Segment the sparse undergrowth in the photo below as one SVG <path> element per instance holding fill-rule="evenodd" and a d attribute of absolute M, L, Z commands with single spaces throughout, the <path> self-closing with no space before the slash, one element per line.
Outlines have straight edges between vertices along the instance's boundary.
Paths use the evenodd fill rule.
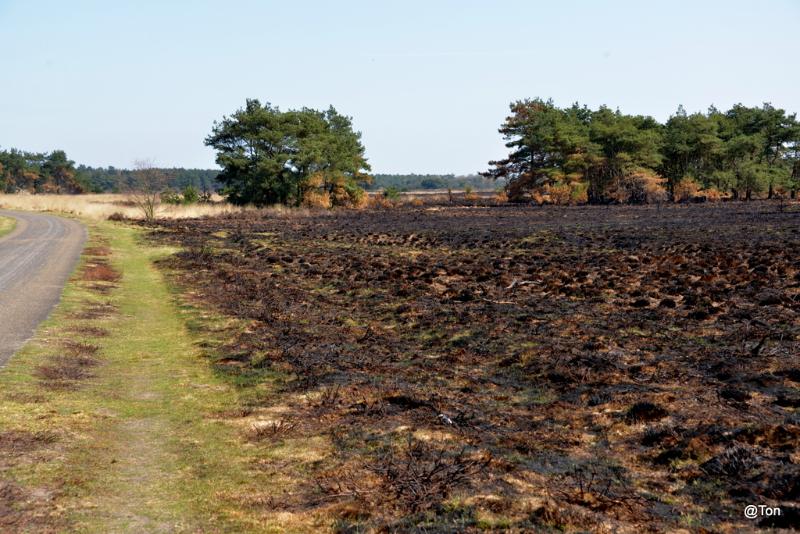
<path fill-rule="evenodd" d="M 400 209 L 389 212 L 337 212 L 290 219 L 253 215 L 161 224 L 152 235 L 184 250 L 165 262 L 186 292 L 186 303 L 216 317 L 212 322 L 195 309 L 193 326 L 218 373 L 240 390 L 240 405 L 219 415 L 242 426 L 242 439 L 251 441 L 260 468 L 278 486 L 238 497 L 239 502 L 276 518 L 318 517 L 343 533 L 377 529 L 455 532 L 500 528 L 524 530 L 673 530 L 681 528 L 731 530 L 754 527 L 742 515 L 743 505 L 755 502 L 782 506 L 790 516 L 800 495 L 798 389 L 800 285 L 798 211 L 767 203 L 706 206 L 558 208 Z"/>

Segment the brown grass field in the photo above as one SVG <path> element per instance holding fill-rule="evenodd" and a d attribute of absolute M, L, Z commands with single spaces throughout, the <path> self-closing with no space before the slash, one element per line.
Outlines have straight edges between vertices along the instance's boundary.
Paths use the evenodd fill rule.
<path fill-rule="evenodd" d="M 215 369 L 244 392 L 242 405 L 223 416 L 239 421 L 243 441 L 259 448 L 262 459 L 253 469 L 274 475 L 276 483 L 247 502 L 289 516 L 314 516 L 341 532 L 390 531 L 460 532 L 498 528 L 522 531 L 735 531 L 797 525 L 800 509 L 800 413 L 800 206 L 756 202 L 634 207 L 447 207 L 321 212 L 288 219 L 256 212 L 190 221 L 163 221 L 151 230 L 152 239 L 183 250 L 162 265 L 184 290 L 185 301 L 203 312 L 194 326 Z M 780 505 L 783 515 L 751 522 L 742 513 L 746 504 Z"/>
<path fill-rule="evenodd" d="M 135 205 L 131 196 L 124 194 L 86 194 L 82 195 L 30 194 L 0 194 L 0 208 L 15 210 L 54 212 L 62 213 L 93 220 L 104 220 L 112 216 L 119 216 L 130 219 L 142 219 L 142 212 Z M 237 213 L 245 210 L 226 203 L 217 197 L 215 202 L 207 204 L 180 205 L 176 206 L 163 204 L 158 206 L 157 213 L 158 218 L 192 218 Z"/>

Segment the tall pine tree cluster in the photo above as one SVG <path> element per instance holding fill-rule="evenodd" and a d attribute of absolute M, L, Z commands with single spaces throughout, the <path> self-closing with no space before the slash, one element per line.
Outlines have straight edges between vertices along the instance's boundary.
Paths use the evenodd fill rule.
<path fill-rule="evenodd" d="M 604 106 L 596 110 L 575 104 L 567 108 L 559 108 L 550 100 L 534 99 L 513 102 L 510 114 L 500 129 L 511 151 L 505 159 L 490 162 L 491 168 L 483 176 L 506 179 L 509 198 L 517 200 L 533 199 L 561 203 L 649 202 L 667 199 L 716 198 L 723 196 L 748 199 L 758 196 L 772 198 L 778 195 L 796 197 L 800 184 L 800 126 L 795 115 L 767 104 L 760 107 L 749 107 L 739 104 L 724 112 L 712 107 L 705 113 L 688 114 L 682 107 L 663 124 L 648 116 L 624 114 Z"/>

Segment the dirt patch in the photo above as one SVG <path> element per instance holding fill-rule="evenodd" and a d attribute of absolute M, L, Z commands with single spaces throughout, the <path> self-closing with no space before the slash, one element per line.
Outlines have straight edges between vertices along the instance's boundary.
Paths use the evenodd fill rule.
<path fill-rule="evenodd" d="M 107 245 L 93 245 L 85 248 L 84 253 L 87 257 L 88 256 L 102 257 L 111 255 L 111 248 Z"/>
<path fill-rule="evenodd" d="M 116 270 L 105 260 L 95 258 L 88 261 L 84 267 L 81 276 L 84 281 L 97 282 L 118 282 L 121 278 L 121 274 Z"/>
<path fill-rule="evenodd" d="M 0 451 L 5 455 L 12 455 L 26 453 L 46 445 L 53 443 L 57 440 L 56 434 L 49 432 L 32 432 L 17 430 L 0 432 Z"/>
<path fill-rule="evenodd" d="M 60 515 L 60 511 L 55 508 L 52 503 L 54 496 L 52 491 L 44 489 L 31 490 L 8 481 L 0 480 L 0 531 L 11 534 L 32 532 L 43 533 L 56 533 L 65 531 L 66 523 Z"/>

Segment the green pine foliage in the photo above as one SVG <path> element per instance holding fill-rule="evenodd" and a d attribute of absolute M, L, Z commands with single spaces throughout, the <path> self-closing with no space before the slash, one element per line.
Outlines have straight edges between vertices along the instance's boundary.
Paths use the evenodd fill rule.
<path fill-rule="evenodd" d="M 25 192 L 34 193 L 73 194 L 85 192 L 90 187 L 80 174 L 76 171 L 74 162 L 68 159 L 64 151 L 56 150 L 49 153 L 35 153 L 11 149 L 9 150 L 0 150 L 0 191 L 7 193 Z"/>
<path fill-rule="evenodd" d="M 494 191 L 498 185 L 495 181 L 476 174 L 465 175 L 443 174 L 415 174 L 375 174 L 371 183 L 367 186 L 367 190 L 384 190 L 391 187 L 403 192 L 411 191 L 442 190 L 451 189 L 462 190 L 467 187 L 471 187 L 476 191 Z"/>
<path fill-rule="evenodd" d="M 14 149 L 0 150 L 0 191 L 8 193 L 20 192 L 62 194 L 93 193 L 117 193 L 135 189 L 136 180 L 136 170 L 118 169 L 113 167 L 97 168 L 81 165 L 76 167 L 74 162 L 68 159 L 64 151 L 58 150 L 48 153 L 34 153 Z M 216 192 L 221 188 L 221 184 L 216 180 L 220 170 L 204 169 L 165 168 L 156 170 L 162 175 L 167 189 L 184 192 L 187 188 L 193 188 L 198 194 Z"/>
<path fill-rule="evenodd" d="M 206 144 L 217 151 L 217 162 L 223 169 L 218 177 L 229 200 L 234 203 L 262 206 L 276 204 L 299 205 L 312 199 L 320 205 L 358 203 L 363 197 L 363 190 L 358 185 L 370 181 L 369 166 L 365 157 L 360 133 L 352 130 L 352 119 L 340 114 L 332 107 L 325 111 L 307 109 L 282 111 L 268 103 L 263 106 L 258 100 L 249 99 L 243 108 L 215 123 L 212 132 L 206 139 Z"/>
<path fill-rule="evenodd" d="M 80 165 L 76 169 L 80 178 L 87 185 L 88 191 L 99 193 L 114 193 L 127 191 L 134 188 L 137 179 L 135 170 L 121 169 L 110 166 L 106 168 L 98 168 Z M 217 178 L 220 171 L 215 169 L 155 168 L 164 178 L 165 186 L 169 189 L 176 191 L 182 191 L 187 187 L 192 187 L 199 191 L 207 193 L 218 192 L 222 187 Z"/>
<path fill-rule="evenodd" d="M 617 202 L 644 202 L 661 198 L 663 194 L 676 198 L 692 184 L 696 185 L 696 196 L 713 192 L 749 199 L 756 194 L 770 198 L 779 195 L 796 195 L 800 185 L 798 161 L 800 126 L 795 115 L 767 104 L 760 107 L 748 107 L 738 104 L 725 113 L 711 107 L 707 113 L 687 114 L 682 107 L 663 125 L 649 116 L 629 115 L 604 107 L 594 110 L 575 104 L 568 108 L 557 108 L 551 100 L 533 99 L 511 103 L 511 113 L 500 129 L 511 151 L 506 159 L 490 162 L 492 168 L 483 175 L 489 178 L 506 180 L 509 197 L 518 200 L 545 195 L 554 198 L 563 191 L 575 197 L 575 192 L 585 188 L 585 200 L 592 203 Z"/>

